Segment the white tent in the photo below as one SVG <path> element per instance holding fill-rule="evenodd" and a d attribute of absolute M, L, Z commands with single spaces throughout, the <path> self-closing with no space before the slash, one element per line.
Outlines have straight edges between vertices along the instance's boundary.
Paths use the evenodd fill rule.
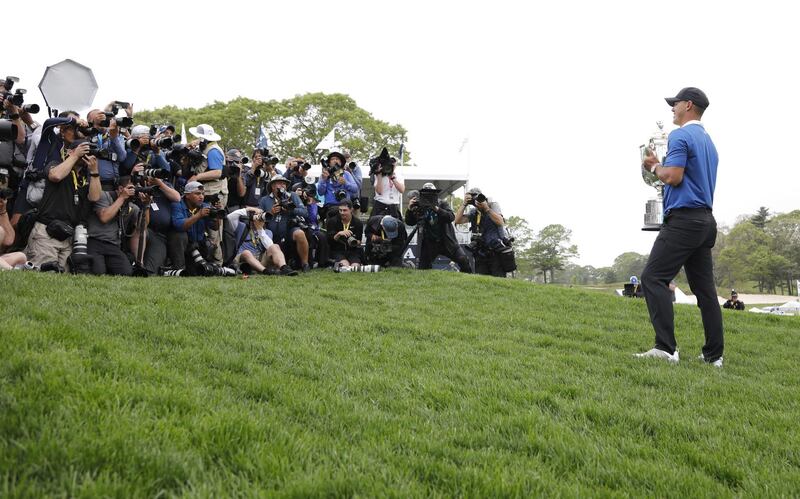
<path fill-rule="evenodd" d="M 790 315 L 788 316 L 800 315 L 800 301 L 796 300 L 782 304 L 784 305 L 760 308 L 752 308 L 748 311 L 755 313 L 767 313 L 775 315 Z"/>

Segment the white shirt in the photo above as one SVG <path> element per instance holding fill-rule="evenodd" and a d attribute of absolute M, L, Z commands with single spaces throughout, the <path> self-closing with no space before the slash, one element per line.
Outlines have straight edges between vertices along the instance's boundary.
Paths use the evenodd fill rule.
<path fill-rule="evenodd" d="M 375 191 L 375 200 L 387 205 L 400 205 L 402 194 L 397 189 L 392 180 L 386 176 L 377 176 L 376 174 L 374 183 Z M 395 169 L 394 174 L 395 177 L 398 182 L 403 182 L 404 180 L 398 169 Z M 381 182 L 382 194 L 377 194 L 377 186 L 378 182 Z"/>

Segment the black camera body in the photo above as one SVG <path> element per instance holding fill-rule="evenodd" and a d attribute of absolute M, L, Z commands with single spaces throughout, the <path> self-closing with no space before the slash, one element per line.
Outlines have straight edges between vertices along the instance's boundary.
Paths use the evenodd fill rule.
<path fill-rule="evenodd" d="M 371 245 L 370 253 L 374 258 L 381 259 L 387 258 L 391 253 L 393 249 L 392 245 L 392 241 L 387 239 L 381 239 L 380 241 L 374 242 Z"/>
<path fill-rule="evenodd" d="M 380 173 L 385 176 L 389 176 L 393 175 L 396 163 L 396 158 L 390 157 L 386 147 L 384 147 L 378 157 L 372 158 L 369 161 L 370 171 L 370 175 L 376 175 Z"/>
<path fill-rule="evenodd" d="M 338 189 L 340 190 L 336 190 L 334 195 L 337 202 L 340 202 L 346 199 L 347 199 L 348 195 L 346 191 L 342 189 Z"/>
<path fill-rule="evenodd" d="M 291 195 L 284 189 L 280 187 L 276 194 L 276 202 L 283 210 L 290 211 L 295 210 L 296 206 L 292 199 Z"/>
<path fill-rule="evenodd" d="M 226 218 L 227 214 L 226 210 L 223 208 L 215 208 L 211 207 L 207 218 L 216 219 L 220 220 Z"/>
<path fill-rule="evenodd" d="M 487 201 L 487 197 L 484 194 L 480 193 L 473 197 L 465 204 L 467 204 L 473 206 L 475 206 L 477 201 L 477 203 L 482 203 L 486 201 Z"/>
<path fill-rule="evenodd" d="M 113 152 L 108 149 L 99 149 L 99 146 L 95 143 L 89 141 L 89 150 L 88 154 L 102 160 L 115 161 L 117 160 L 117 155 Z"/>
<path fill-rule="evenodd" d="M 429 190 L 423 189 L 419 191 L 419 195 L 417 198 L 417 205 L 420 209 L 425 210 L 431 210 L 438 205 L 439 201 L 438 195 L 439 191 L 437 190 Z"/>

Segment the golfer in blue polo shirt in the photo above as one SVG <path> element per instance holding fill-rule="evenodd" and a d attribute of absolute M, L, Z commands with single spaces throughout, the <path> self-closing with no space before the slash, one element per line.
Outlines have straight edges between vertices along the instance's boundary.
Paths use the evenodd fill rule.
<path fill-rule="evenodd" d="M 649 259 L 641 278 L 649 313 L 655 332 L 655 348 L 635 356 L 660 358 L 673 362 L 680 361 L 674 331 L 673 307 L 669 284 L 683 265 L 691 289 L 695 295 L 701 312 L 705 335 L 705 344 L 699 358 L 717 367 L 722 367 L 724 345 L 722 319 L 714 281 L 711 251 L 717 235 L 717 225 L 712 212 L 718 162 L 716 148 L 700 120 L 709 103 L 705 93 L 694 87 L 683 88 L 675 97 L 665 99 L 673 110 L 673 122 L 680 127 L 669 134 L 668 151 L 663 166 L 651 152 L 646 156 L 643 165 L 664 183 L 664 222 L 651 250 Z"/>

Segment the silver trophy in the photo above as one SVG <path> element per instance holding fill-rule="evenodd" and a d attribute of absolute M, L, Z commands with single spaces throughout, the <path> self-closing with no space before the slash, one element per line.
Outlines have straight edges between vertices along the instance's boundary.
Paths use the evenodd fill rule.
<path fill-rule="evenodd" d="M 640 149 L 642 164 L 642 177 L 644 182 L 655 189 L 657 194 L 655 199 L 651 199 L 646 202 L 643 230 L 648 231 L 656 231 L 660 230 L 663 220 L 663 195 L 664 183 L 658 179 L 658 177 L 644 168 L 644 161 L 649 149 L 658 159 L 663 164 L 666 156 L 668 143 L 667 138 L 667 133 L 663 131 L 664 126 L 662 121 L 657 121 L 658 131 L 654 132 L 649 139 L 647 145 L 641 145 Z"/>

